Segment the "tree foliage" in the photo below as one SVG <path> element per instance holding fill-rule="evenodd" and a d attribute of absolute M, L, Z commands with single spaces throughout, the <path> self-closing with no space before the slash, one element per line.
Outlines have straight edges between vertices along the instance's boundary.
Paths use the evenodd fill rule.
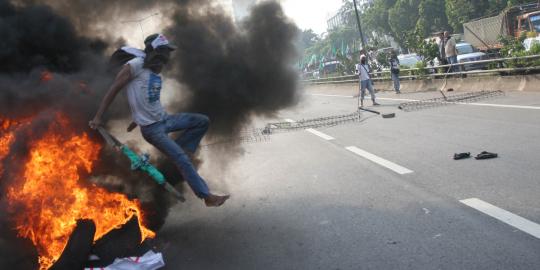
<path fill-rule="evenodd" d="M 416 22 L 416 26 L 417 34 L 423 37 L 428 37 L 434 33 L 449 28 L 448 21 L 445 12 L 445 2 L 440 0 L 422 0 L 418 7 L 418 19 Z"/>
<path fill-rule="evenodd" d="M 486 9 L 489 5 L 489 0 L 477 0 L 473 1 L 467 0 L 446 0 L 446 14 L 450 25 L 455 32 L 463 32 L 462 27 L 463 23 L 467 22 L 475 18 L 482 17 L 485 13 Z"/>
<path fill-rule="evenodd" d="M 463 33 L 463 23 L 477 18 L 496 15 L 506 8 L 515 5 L 533 2 L 533 0 L 374 0 L 371 6 L 359 14 L 364 34 L 368 41 L 368 48 L 376 49 L 390 46 L 384 36 L 390 36 L 397 42 L 402 49 L 413 51 L 424 57 L 424 61 L 428 62 L 437 55 L 437 48 L 432 38 L 436 32 L 445 31 L 456 33 Z M 333 59 L 337 59 L 340 52 L 340 57 L 357 57 L 351 54 L 353 50 L 346 52 L 341 44 L 354 44 L 357 52 L 360 37 L 358 32 L 353 2 L 352 0 L 343 0 L 342 6 L 337 13 L 341 15 L 344 22 L 342 26 L 336 29 L 332 29 L 323 37 L 319 37 L 318 41 L 307 48 L 304 54 L 315 55 L 318 61 L 330 55 Z"/>

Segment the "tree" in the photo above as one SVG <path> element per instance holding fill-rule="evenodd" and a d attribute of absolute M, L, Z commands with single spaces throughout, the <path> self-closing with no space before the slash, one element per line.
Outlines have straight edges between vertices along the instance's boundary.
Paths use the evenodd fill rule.
<path fill-rule="evenodd" d="M 510 0 L 506 1 L 507 3 L 507 7 L 509 7 L 521 4 L 525 4 L 533 2 L 532 0 Z"/>
<path fill-rule="evenodd" d="M 299 48 L 303 51 L 308 48 L 312 46 L 321 39 L 319 37 L 318 35 L 314 33 L 312 29 L 306 29 L 308 30 L 303 30 L 300 34 L 299 44 Z"/>
<path fill-rule="evenodd" d="M 344 20 L 344 26 L 347 27 L 356 27 L 357 22 L 356 21 L 356 17 L 354 9 L 354 5 L 352 0 L 344 0 L 342 1 L 342 5 L 340 8 L 338 12 L 340 15 Z"/>
<path fill-rule="evenodd" d="M 398 0 L 392 8 L 388 12 L 388 23 L 391 29 L 391 34 L 402 47 L 411 48 L 415 48 L 418 33 L 416 33 L 416 27 L 419 10 L 418 9 L 421 0 Z"/>
<path fill-rule="evenodd" d="M 486 7 L 490 6 L 490 0 L 446 0 L 445 5 L 446 9 L 446 13 L 448 20 L 449 25 L 450 25 L 455 33 L 463 33 L 463 23 L 467 22 L 473 19 L 481 17 L 486 15 Z"/>
<path fill-rule="evenodd" d="M 394 6 L 397 0 L 375 0 L 372 7 L 368 8 L 365 12 L 362 17 L 362 24 L 366 26 L 366 30 L 367 29 L 381 33 L 390 34 L 393 32 L 389 24 L 388 17 L 388 10 Z"/>
<path fill-rule="evenodd" d="M 423 37 L 428 37 L 434 33 L 440 31 L 449 29 L 448 20 L 446 16 L 445 9 L 445 5 L 444 1 L 438 0 L 422 0 L 419 6 L 419 15 L 416 24 L 417 33 Z"/>

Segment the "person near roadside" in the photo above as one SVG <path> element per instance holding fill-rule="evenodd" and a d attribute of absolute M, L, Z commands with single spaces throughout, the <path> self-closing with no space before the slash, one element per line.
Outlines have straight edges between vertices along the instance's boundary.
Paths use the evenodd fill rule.
<path fill-rule="evenodd" d="M 457 62 L 457 58 L 458 52 L 457 52 L 455 39 L 451 37 L 448 31 L 444 31 L 445 47 L 445 54 L 449 65 L 450 64 L 451 65 L 449 69 L 449 72 L 454 72 L 458 71 L 457 65 L 456 67 Z"/>
<path fill-rule="evenodd" d="M 400 69 L 400 64 L 396 51 L 392 49 L 388 60 L 390 66 L 391 76 L 396 94 L 400 94 L 400 81 L 399 77 Z"/>
<path fill-rule="evenodd" d="M 369 75 L 370 70 L 368 65 L 366 56 L 362 54 L 360 57 L 360 64 L 356 65 L 357 74 L 359 75 L 359 87 L 360 93 L 352 97 L 356 98 L 360 95 L 360 107 L 363 107 L 363 102 L 365 94 L 365 90 L 368 90 L 374 106 L 381 105 L 376 102 L 374 90 L 372 80 L 370 74 Z"/>
<path fill-rule="evenodd" d="M 441 65 L 445 65 L 448 64 L 447 61 L 445 51 L 446 40 L 444 36 L 444 32 L 440 32 L 438 37 L 439 39 L 438 45 L 439 53 L 439 57 L 438 57 L 440 66 Z"/>

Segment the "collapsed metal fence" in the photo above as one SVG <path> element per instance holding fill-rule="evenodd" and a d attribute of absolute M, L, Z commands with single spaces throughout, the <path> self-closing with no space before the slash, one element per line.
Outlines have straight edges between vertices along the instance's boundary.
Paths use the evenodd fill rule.
<path fill-rule="evenodd" d="M 370 117 L 362 117 L 362 112 L 359 110 L 353 113 L 312 118 L 295 121 L 291 120 L 287 121 L 267 123 L 263 128 L 258 128 L 244 129 L 237 135 L 239 136 L 218 140 L 201 146 L 208 147 L 226 144 L 234 144 L 253 143 L 269 141 L 272 134 L 282 133 L 315 128 L 328 127 L 357 122 L 362 122 Z M 445 106 L 455 104 L 464 104 L 495 97 L 504 95 L 504 91 L 491 91 L 483 90 L 475 92 L 457 94 L 449 96 L 444 95 L 441 97 L 415 101 L 407 102 L 399 104 L 398 108 L 404 111 L 408 112 Z"/>
<path fill-rule="evenodd" d="M 294 121 L 288 121 L 267 123 L 264 128 L 258 128 L 244 129 L 235 137 L 215 141 L 201 146 L 204 147 L 208 147 L 222 144 L 233 143 L 251 143 L 264 142 L 269 140 L 272 134 L 296 131 L 314 128 L 328 127 L 340 125 L 348 123 L 360 122 L 362 119 L 360 110 L 349 114 L 336 115 L 305 119 Z"/>
<path fill-rule="evenodd" d="M 482 90 L 482 91 L 458 94 L 450 96 L 445 96 L 441 97 L 402 103 L 397 107 L 402 110 L 407 112 L 438 107 L 450 105 L 455 104 L 463 104 L 470 103 L 478 101 L 504 95 L 504 92 L 499 90 L 493 91 Z"/>
<path fill-rule="evenodd" d="M 325 127 L 334 126 L 347 123 L 356 122 L 361 120 L 361 115 L 359 111 L 349 114 L 338 115 L 330 116 L 308 119 L 304 119 L 297 121 L 292 122 L 288 121 L 281 122 L 269 123 L 264 127 L 263 133 L 267 134 L 271 134 L 279 132 L 295 131 L 300 129 L 304 129 Z"/>

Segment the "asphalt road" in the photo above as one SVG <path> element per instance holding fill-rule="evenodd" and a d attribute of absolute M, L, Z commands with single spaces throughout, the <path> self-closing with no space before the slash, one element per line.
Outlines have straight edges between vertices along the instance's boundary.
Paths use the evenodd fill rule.
<path fill-rule="evenodd" d="M 397 113 L 395 118 L 387 119 L 367 113 L 362 114 L 362 122 L 315 129 L 333 139 L 328 140 L 307 131 L 273 134 L 268 141 L 243 145 L 244 153 L 225 169 L 219 171 L 210 158 L 201 171 L 215 190 L 231 193 L 232 197 L 225 206 L 215 209 L 205 208 L 201 202 L 188 194 L 188 203 L 174 207 L 165 226 L 156 240 L 165 257 L 166 269 L 421 269 L 540 269 L 540 93 L 507 92 L 505 96 L 470 105 L 455 105 L 412 112 L 401 112 L 396 108 L 402 99 L 421 99 L 437 96 L 435 92 L 408 94 L 379 93 L 380 111 Z M 354 91 L 337 91 L 331 87 L 307 88 L 302 103 L 293 109 L 281 112 L 275 119 L 258 119 L 253 126 L 263 126 L 266 121 L 295 120 L 349 113 L 355 110 L 356 100 L 350 97 Z M 470 152 L 475 155 L 484 150 L 498 153 L 500 158 L 489 160 L 470 159 L 455 161 L 451 158 L 455 152 Z M 479 202 L 490 203 L 493 215 L 502 214 L 504 222 L 473 208 Z M 489 106 L 484 103 L 528 107 Z M 460 201 L 473 198 L 479 200 Z"/>

